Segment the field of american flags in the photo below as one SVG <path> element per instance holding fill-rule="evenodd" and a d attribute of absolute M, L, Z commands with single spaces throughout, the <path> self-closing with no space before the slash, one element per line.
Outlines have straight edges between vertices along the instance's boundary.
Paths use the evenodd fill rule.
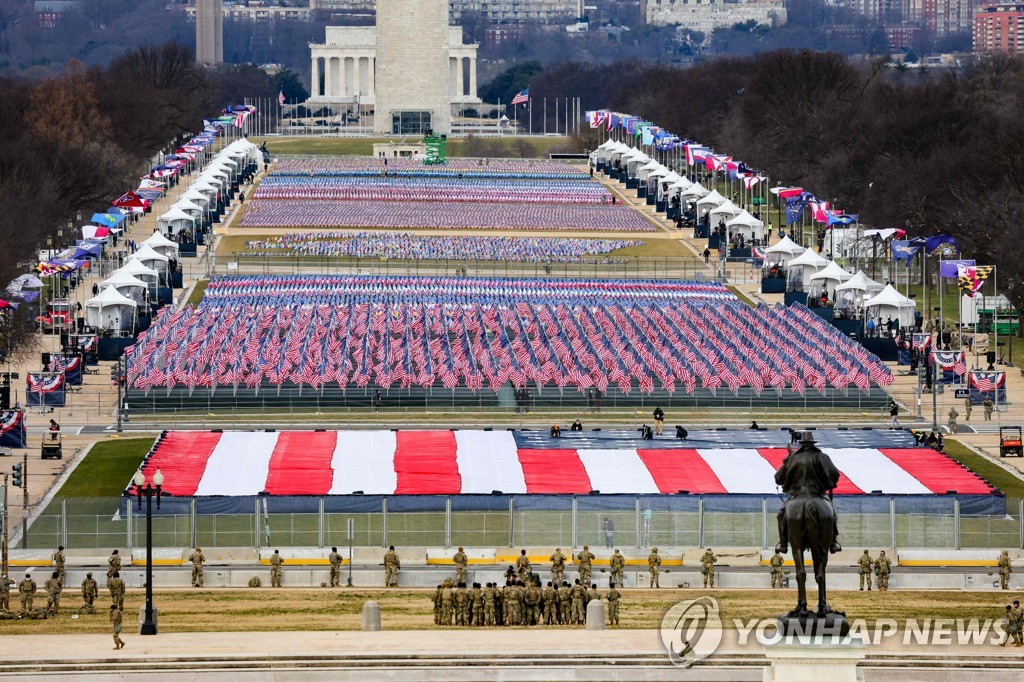
<path fill-rule="evenodd" d="M 512 388 L 528 388 L 539 396 L 583 396 L 592 389 L 611 399 L 629 401 L 681 395 L 727 396 L 870 396 L 892 381 L 891 371 L 879 360 L 801 306 L 748 308 L 718 283 L 596 280 L 348 276 L 236 276 L 213 278 L 200 307 L 164 311 L 128 354 L 128 388 L 136 405 L 158 405 L 163 398 L 221 395 L 239 400 L 285 394 L 383 390 L 433 394 L 456 390 L 496 396 Z"/>

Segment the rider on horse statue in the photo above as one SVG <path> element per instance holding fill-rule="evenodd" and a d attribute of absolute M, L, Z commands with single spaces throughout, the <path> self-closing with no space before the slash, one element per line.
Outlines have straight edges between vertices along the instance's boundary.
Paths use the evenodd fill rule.
<path fill-rule="evenodd" d="M 805 431 L 799 440 L 800 448 L 790 453 L 775 476 L 775 481 L 788 496 L 777 515 L 780 540 L 775 549 L 780 555 L 789 552 L 789 538 L 786 520 L 786 507 L 796 497 L 818 496 L 832 502 L 832 491 L 838 484 L 840 473 L 827 455 L 814 446 L 815 442 L 811 433 Z M 842 550 L 838 540 L 838 530 L 833 512 L 833 538 L 829 547 L 829 552 L 834 554 Z"/>

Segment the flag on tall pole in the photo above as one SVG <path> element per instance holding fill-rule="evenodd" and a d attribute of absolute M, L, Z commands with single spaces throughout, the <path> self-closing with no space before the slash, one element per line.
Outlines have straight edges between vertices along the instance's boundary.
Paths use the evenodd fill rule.
<path fill-rule="evenodd" d="M 283 107 L 285 103 L 285 97 L 282 89 L 279 93 L 278 100 L 279 106 Z"/>
<path fill-rule="evenodd" d="M 511 102 L 511 105 L 514 106 L 518 104 L 524 104 L 529 101 L 529 97 L 528 88 L 521 91 L 515 95 Z"/>

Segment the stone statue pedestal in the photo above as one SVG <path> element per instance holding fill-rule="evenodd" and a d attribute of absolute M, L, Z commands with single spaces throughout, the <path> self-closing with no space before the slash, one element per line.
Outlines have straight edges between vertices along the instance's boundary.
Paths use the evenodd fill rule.
<path fill-rule="evenodd" d="M 863 671 L 857 669 L 857 664 L 866 656 L 866 645 L 860 638 L 823 636 L 798 636 L 790 635 L 782 638 L 779 642 L 765 646 L 765 653 L 770 665 L 764 669 L 763 682 L 862 682 L 864 678 Z"/>

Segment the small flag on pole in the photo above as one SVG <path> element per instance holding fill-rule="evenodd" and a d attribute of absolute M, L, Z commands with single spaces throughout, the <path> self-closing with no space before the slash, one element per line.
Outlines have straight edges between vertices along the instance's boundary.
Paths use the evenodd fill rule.
<path fill-rule="evenodd" d="M 279 91 L 278 102 L 279 102 L 279 106 L 284 106 L 285 102 L 285 97 L 283 93 L 283 91 Z"/>
<path fill-rule="evenodd" d="M 521 91 L 515 95 L 511 102 L 511 105 L 524 104 L 528 102 L 529 100 L 528 88 Z"/>

